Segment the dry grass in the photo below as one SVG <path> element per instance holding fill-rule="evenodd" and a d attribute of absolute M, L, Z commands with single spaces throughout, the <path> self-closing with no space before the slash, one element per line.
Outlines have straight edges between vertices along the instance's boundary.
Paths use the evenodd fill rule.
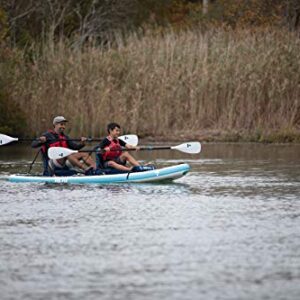
<path fill-rule="evenodd" d="M 281 132 L 300 133 L 300 38 L 291 32 L 270 30 L 258 31 L 245 30 L 235 31 L 212 30 L 203 34 L 199 32 L 191 31 L 178 34 L 172 33 L 161 35 L 132 36 L 125 41 L 120 39 L 116 47 L 99 48 L 90 46 L 80 51 L 71 49 L 66 43 L 50 44 L 44 47 L 42 54 L 33 58 L 33 64 L 22 64 L 16 67 L 13 97 L 24 109 L 28 122 L 28 134 L 37 134 L 49 127 L 53 116 L 62 114 L 71 120 L 71 131 L 72 135 L 100 136 L 105 134 L 105 125 L 111 121 L 118 121 L 127 132 L 136 133 L 143 136 L 150 135 L 172 135 L 177 131 L 185 132 L 190 136 L 200 136 L 201 131 L 210 130 L 241 134 L 261 141 L 265 135 Z"/>

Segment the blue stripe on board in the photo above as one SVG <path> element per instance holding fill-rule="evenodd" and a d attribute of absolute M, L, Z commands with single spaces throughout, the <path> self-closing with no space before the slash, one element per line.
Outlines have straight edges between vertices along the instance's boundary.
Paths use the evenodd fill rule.
<path fill-rule="evenodd" d="M 182 164 L 143 172 L 141 172 L 127 174 L 101 175 L 97 176 L 80 176 L 58 177 L 31 176 L 25 175 L 12 175 L 7 178 L 11 182 L 29 182 L 52 183 L 89 184 L 106 184 L 115 183 L 138 182 L 154 182 L 166 180 L 171 180 L 179 178 L 183 176 L 190 170 L 190 166 L 187 164 Z"/>

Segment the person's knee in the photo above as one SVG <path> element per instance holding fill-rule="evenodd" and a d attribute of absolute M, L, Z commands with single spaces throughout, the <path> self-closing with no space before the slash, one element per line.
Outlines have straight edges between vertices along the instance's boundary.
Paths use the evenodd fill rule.
<path fill-rule="evenodd" d="M 85 160 L 85 155 L 87 155 L 87 153 L 75 153 L 71 155 L 67 158 L 71 161 L 74 161 L 78 162 L 82 160 Z"/>
<path fill-rule="evenodd" d="M 107 166 L 112 167 L 113 167 L 117 164 L 113 161 L 108 161 L 107 164 Z"/>
<path fill-rule="evenodd" d="M 126 161 L 130 158 L 130 154 L 126 152 L 125 153 L 121 153 L 123 154 L 119 157 L 120 160 L 125 162 Z"/>
<path fill-rule="evenodd" d="M 78 153 L 81 154 L 81 159 L 86 159 L 84 160 L 91 158 L 89 154 L 90 153 Z"/>
<path fill-rule="evenodd" d="M 84 159 L 88 157 L 88 153 L 78 152 L 79 153 L 74 153 L 69 156 L 69 158 L 73 159 L 78 160 Z"/>
<path fill-rule="evenodd" d="M 76 153 L 69 155 L 68 158 L 69 161 L 77 161 L 78 159 L 77 154 L 79 153 Z"/>

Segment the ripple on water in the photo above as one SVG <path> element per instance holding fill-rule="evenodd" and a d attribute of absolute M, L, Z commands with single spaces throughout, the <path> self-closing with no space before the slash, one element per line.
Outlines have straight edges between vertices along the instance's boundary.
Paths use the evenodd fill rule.
<path fill-rule="evenodd" d="M 300 291 L 298 282 L 300 278 L 300 234 L 299 167 L 283 162 L 271 164 L 267 159 L 256 160 L 203 158 L 189 161 L 193 171 L 175 183 L 161 184 L 88 185 L 66 185 L 18 184 L 0 181 L 0 277 L 1 299 L 199 299 L 298 299 Z M 172 164 L 180 160 L 157 161 L 159 165 Z M 7 171 L 1 167 L 2 174 Z"/>

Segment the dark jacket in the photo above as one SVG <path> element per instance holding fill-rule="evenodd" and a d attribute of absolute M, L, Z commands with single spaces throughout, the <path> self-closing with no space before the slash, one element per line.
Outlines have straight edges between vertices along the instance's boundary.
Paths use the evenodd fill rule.
<path fill-rule="evenodd" d="M 51 175 L 49 171 L 48 164 L 49 158 L 47 153 L 49 148 L 55 145 L 56 146 L 67 147 L 73 150 L 79 150 L 84 147 L 84 145 L 76 143 L 70 139 L 67 135 L 63 134 L 60 135 L 55 132 L 51 130 L 48 131 L 42 134 L 42 136 L 46 137 L 46 142 L 42 144 L 39 140 L 35 140 L 31 143 L 32 148 L 36 148 L 41 147 L 42 158 L 43 162 L 43 166 L 44 170 L 43 175 L 45 176 L 49 176 Z"/>

